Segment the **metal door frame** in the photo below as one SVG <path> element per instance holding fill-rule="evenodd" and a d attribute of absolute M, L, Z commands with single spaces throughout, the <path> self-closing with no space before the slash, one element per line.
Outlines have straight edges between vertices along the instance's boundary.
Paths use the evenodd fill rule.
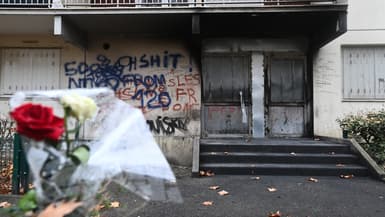
<path fill-rule="evenodd" d="M 308 132 L 306 127 L 310 121 L 308 115 L 307 116 L 308 110 L 308 95 L 309 95 L 308 91 L 309 80 L 307 62 L 307 58 L 305 54 L 294 52 L 287 52 L 285 53 L 266 53 L 264 59 L 264 65 L 265 74 L 264 72 L 265 80 L 265 135 L 268 137 L 304 137 L 308 136 Z M 302 60 L 304 65 L 303 66 L 303 102 L 274 102 L 276 103 L 271 102 L 271 65 L 273 59 L 290 60 Z M 294 106 L 292 107 L 303 106 L 303 135 L 295 134 L 289 135 L 285 134 L 281 135 L 272 135 L 269 129 L 270 125 L 270 108 L 276 106 L 284 106 L 289 107 Z"/>
<path fill-rule="evenodd" d="M 247 107 L 247 134 L 211 134 L 207 133 L 205 129 L 206 125 L 205 114 L 205 110 L 206 106 L 214 105 L 225 106 L 233 106 L 237 105 L 241 106 L 240 103 L 228 102 L 205 102 L 204 91 L 204 87 L 206 80 L 202 79 L 202 87 L 201 95 L 202 93 L 201 116 L 201 138 L 224 138 L 222 137 L 230 138 L 235 138 L 252 137 L 252 94 L 251 89 L 252 85 L 251 74 L 251 52 L 222 52 L 224 53 L 218 52 L 213 52 L 211 53 L 204 53 L 202 56 L 202 64 L 204 63 L 204 58 L 210 56 L 225 56 L 229 57 L 234 56 L 243 56 L 248 58 L 248 81 L 249 95 L 249 99 L 246 109 Z M 204 66 L 202 65 L 202 74 L 202 78 L 204 78 Z"/>

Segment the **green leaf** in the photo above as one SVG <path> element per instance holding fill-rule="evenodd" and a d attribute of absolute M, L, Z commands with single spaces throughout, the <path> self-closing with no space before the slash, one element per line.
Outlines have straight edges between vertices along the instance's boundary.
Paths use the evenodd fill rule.
<path fill-rule="evenodd" d="M 30 190 L 19 200 L 18 204 L 19 208 L 25 212 L 35 210 L 33 209 L 37 208 L 37 204 L 36 197 L 37 195 L 35 190 Z"/>
<path fill-rule="evenodd" d="M 89 159 L 90 155 L 90 151 L 89 147 L 85 145 L 81 145 L 81 146 L 76 147 L 70 155 L 71 158 L 74 163 L 78 165 L 81 164 L 87 163 L 87 162 Z"/>

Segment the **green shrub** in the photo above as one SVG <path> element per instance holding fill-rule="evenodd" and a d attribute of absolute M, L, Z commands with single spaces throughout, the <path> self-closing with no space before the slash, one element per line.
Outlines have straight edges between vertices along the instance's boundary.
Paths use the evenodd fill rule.
<path fill-rule="evenodd" d="M 358 141 L 367 153 L 379 164 L 385 163 L 385 110 L 356 114 L 357 115 L 348 115 L 341 119 L 336 119 L 342 129 L 347 131 L 349 135 L 358 140 Z"/>

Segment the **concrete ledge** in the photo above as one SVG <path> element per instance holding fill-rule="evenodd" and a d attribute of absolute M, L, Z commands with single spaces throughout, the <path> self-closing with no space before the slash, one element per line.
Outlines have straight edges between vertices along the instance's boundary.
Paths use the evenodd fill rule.
<path fill-rule="evenodd" d="M 365 163 L 368 167 L 371 173 L 381 180 L 385 182 L 385 172 L 369 155 L 361 146 L 355 139 L 350 139 L 351 144 L 353 149 Z"/>
<path fill-rule="evenodd" d="M 195 138 L 193 142 L 193 154 L 192 171 L 192 177 L 199 177 L 199 165 L 200 147 L 200 140 L 199 138 Z"/>

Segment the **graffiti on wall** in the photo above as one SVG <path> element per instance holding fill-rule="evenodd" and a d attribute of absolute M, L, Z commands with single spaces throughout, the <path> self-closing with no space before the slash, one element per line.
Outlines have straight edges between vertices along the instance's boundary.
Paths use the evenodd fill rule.
<path fill-rule="evenodd" d="M 108 87 L 114 90 L 118 98 L 125 100 L 132 100 L 135 106 L 141 108 L 144 113 L 157 109 L 177 111 L 186 111 L 190 110 L 195 106 L 199 105 L 199 92 L 197 88 L 200 84 L 200 77 L 199 73 L 193 72 L 190 58 L 188 67 L 182 67 L 181 64 L 185 58 L 182 54 L 165 51 L 161 54 L 144 54 L 137 56 L 122 56 L 113 61 L 109 58 L 103 55 L 97 55 L 95 63 L 88 63 L 75 61 L 71 61 L 64 64 L 65 75 L 68 79 L 68 88 Z"/>
<path fill-rule="evenodd" d="M 148 124 L 150 131 L 151 131 L 157 134 L 163 134 L 170 135 L 174 134 L 176 130 L 185 131 L 187 131 L 187 125 L 190 119 L 186 118 L 175 118 L 164 116 L 166 117 L 158 116 L 156 120 L 147 120 L 147 124 Z"/>
<path fill-rule="evenodd" d="M 71 61 L 64 64 L 65 75 L 69 78 L 68 83 L 68 88 L 102 87 L 109 87 L 116 91 L 119 87 L 133 84 L 136 86 L 142 85 L 147 88 L 156 87 L 163 84 L 164 80 L 164 75 L 143 76 L 140 74 L 132 73 L 138 69 L 147 68 L 162 68 L 166 69 L 170 67 L 176 69 L 178 66 L 179 59 L 183 56 L 180 54 L 169 54 L 166 50 L 164 55 L 162 58 L 158 55 L 148 55 L 144 54 L 139 57 L 135 56 L 120 56 L 115 62 L 103 55 L 97 55 L 95 63 L 88 64 L 84 62 Z"/>

